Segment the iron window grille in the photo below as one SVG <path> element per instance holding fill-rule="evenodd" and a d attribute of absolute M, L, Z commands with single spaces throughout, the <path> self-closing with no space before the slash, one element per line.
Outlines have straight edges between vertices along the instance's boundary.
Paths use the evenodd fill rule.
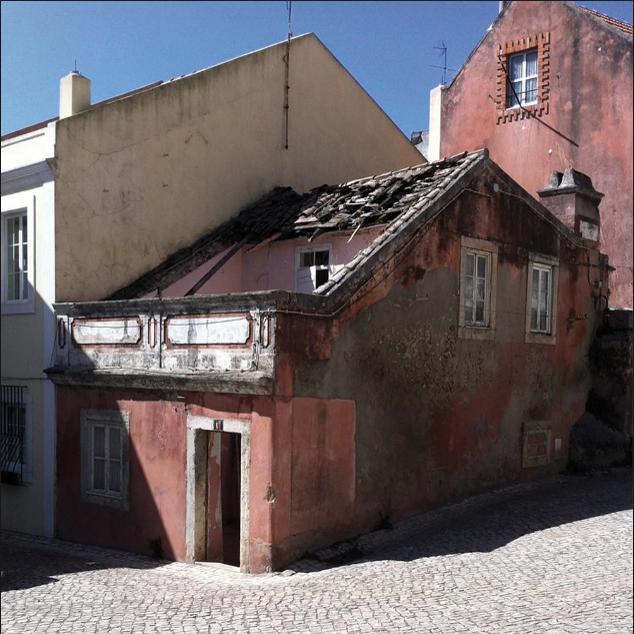
<path fill-rule="evenodd" d="M 1 385 L 1 394 L 0 437 L 0 482 L 7 484 L 22 485 L 24 479 L 25 457 L 26 407 L 24 395 L 26 387 L 11 385 Z"/>

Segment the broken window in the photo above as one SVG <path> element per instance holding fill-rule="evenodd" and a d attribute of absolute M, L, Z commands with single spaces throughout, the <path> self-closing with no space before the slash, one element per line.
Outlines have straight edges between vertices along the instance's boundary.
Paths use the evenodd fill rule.
<path fill-rule="evenodd" d="M 298 292 L 311 293 L 329 280 L 331 273 L 331 247 L 327 244 L 314 247 L 301 247 L 298 251 L 296 275 L 296 289 Z"/>
<path fill-rule="evenodd" d="M 538 64 L 537 66 L 538 53 L 537 49 L 533 49 L 509 56 L 507 67 L 508 76 L 507 97 L 506 108 L 528 105 L 537 103 L 538 87 Z"/>

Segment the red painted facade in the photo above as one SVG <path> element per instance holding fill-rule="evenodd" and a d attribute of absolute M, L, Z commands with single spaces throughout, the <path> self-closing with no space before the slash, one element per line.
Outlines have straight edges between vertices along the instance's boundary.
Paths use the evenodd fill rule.
<path fill-rule="evenodd" d="M 188 420 L 198 417 L 209 421 L 233 420 L 248 427 L 250 444 L 246 570 L 258 572 L 279 568 L 308 551 L 375 528 L 385 517 L 394 520 L 488 489 L 559 472 L 566 464 L 570 430 L 585 409 L 590 380 L 587 356 L 601 306 L 600 288 L 607 274 L 596 244 L 578 240 L 494 166 L 489 163 L 464 184 L 464 189 L 429 224 L 413 233 L 407 247 L 391 252 L 335 314 L 311 314 L 296 310 L 273 310 L 274 374 L 272 394 L 263 396 L 115 387 L 58 386 L 58 536 L 68 540 L 100 544 L 148 554 L 160 537 L 164 556 L 181 560 L 187 558 L 188 495 Z M 82 409 L 117 409 L 129 413 L 130 469 L 129 510 L 122 511 L 82 501 L 80 486 L 80 422 Z M 487 338 L 464 337 L 459 328 L 462 245 L 465 238 L 489 242 L 497 248 L 495 312 L 495 326 Z M 527 341 L 526 301 L 530 257 L 536 252 L 557 262 L 556 337 L 544 344 Z"/>
<path fill-rule="evenodd" d="M 595 188 L 605 194 L 601 207 L 601 245 L 615 271 L 610 275 L 611 305 L 632 308 L 632 185 L 633 179 L 632 156 L 632 36 L 619 29 L 567 2 L 510 2 L 451 84 L 443 91 L 441 121 L 441 156 L 450 156 L 461 151 L 487 147 L 492 159 L 533 196 L 545 186 L 550 173 L 572 167 L 591 176 Z M 546 36 L 548 51 L 540 53 L 539 70 L 540 99 L 536 118 L 527 116 L 517 108 L 506 111 L 504 104 L 505 77 L 497 58 L 501 46 L 504 60 L 507 50 L 515 52 L 535 47 L 542 36 Z"/>

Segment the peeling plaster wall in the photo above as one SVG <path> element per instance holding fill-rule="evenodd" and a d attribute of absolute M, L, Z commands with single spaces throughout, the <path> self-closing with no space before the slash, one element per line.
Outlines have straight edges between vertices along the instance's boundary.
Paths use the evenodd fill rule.
<path fill-rule="evenodd" d="M 374 528 L 382 515 L 394 518 L 434 507 L 492 487 L 540 477 L 566 466 L 569 429 L 584 411 L 590 380 L 586 355 L 594 332 L 595 312 L 587 270 L 571 262 L 585 262 L 586 250 L 572 248 L 545 222 L 533 216 L 518 198 L 500 196 L 491 198 L 465 193 L 435 221 L 431 229 L 396 267 L 389 265 L 387 277 L 374 278 L 368 283 L 371 290 L 334 321 L 278 316 L 279 367 L 285 367 L 295 397 L 351 400 L 356 403 L 355 461 L 356 471 L 354 512 L 348 516 L 348 528 L 340 531 L 339 539 Z M 460 235 L 492 240 L 499 245 L 496 332 L 493 342 L 458 338 Z M 560 258 L 557 344 L 525 344 L 525 312 L 528 251 L 536 251 Z M 546 421 L 551 430 L 549 466 L 522 467 L 523 426 L 536 421 Z M 330 540 L 316 519 L 312 525 L 312 540 L 326 544 Z M 288 553 L 298 554 L 301 536 L 292 536 L 285 545 Z M 563 442 L 558 452 L 553 443 L 558 437 Z M 597 251 L 589 251 L 592 262 L 597 263 Z M 469 187 L 477 190 L 482 183 L 473 183 Z M 596 280 L 597 268 L 588 274 Z"/>
<path fill-rule="evenodd" d="M 99 299 L 129 283 L 276 186 L 290 186 L 300 192 L 325 183 L 335 183 L 422 162 L 417 150 L 313 34 L 294 39 L 291 47 L 289 133 L 289 149 L 284 150 L 284 43 L 59 121 L 56 143 L 57 172 L 56 187 L 56 295 L 57 301 Z"/>
<path fill-rule="evenodd" d="M 56 535 L 61 539 L 117 548 L 148 555 L 152 553 L 152 542 L 160 538 L 163 557 L 184 561 L 186 556 L 186 428 L 188 415 L 220 419 L 242 420 L 248 423 L 251 449 L 250 454 L 248 545 L 249 572 L 268 572 L 289 561 L 289 550 L 286 544 L 291 536 L 298 534 L 302 537 L 293 541 L 295 555 L 298 542 L 307 547 L 315 542 L 315 528 L 330 535 L 339 535 L 353 509 L 355 492 L 354 459 L 355 403 L 339 400 L 244 397 L 208 393 L 141 391 L 58 386 L 58 482 Z M 82 409 L 120 410 L 129 413 L 130 490 L 128 511 L 82 501 L 80 482 L 81 456 L 80 422 Z"/>
<path fill-rule="evenodd" d="M 461 151 L 487 147 L 493 160 L 533 196 L 546 185 L 549 173 L 554 170 L 561 171 L 570 166 L 589 175 L 596 189 L 606 194 L 600 206 L 602 250 L 607 253 L 616 271 L 610 275 L 611 305 L 632 307 L 632 178 L 632 38 L 614 29 L 600 27 L 594 18 L 582 15 L 563 2 L 512 2 L 449 87 L 443 93 L 441 144 L 441 156 L 449 156 Z M 544 32 L 550 32 L 550 112 L 541 119 L 551 127 L 576 142 L 577 147 L 533 118 L 497 124 L 496 91 L 497 46 Z"/>

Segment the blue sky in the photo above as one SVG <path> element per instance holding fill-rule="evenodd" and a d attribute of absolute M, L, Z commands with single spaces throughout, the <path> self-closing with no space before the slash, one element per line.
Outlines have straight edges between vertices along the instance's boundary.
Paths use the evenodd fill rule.
<path fill-rule="evenodd" d="M 91 79 L 93 101 L 98 101 L 152 82 L 188 73 L 285 39 L 288 30 L 285 0 L 252 2 L 2 2 L 2 58 L 2 134 L 57 115 L 59 79 L 72 69 L 76 58 L 78 70 Z M 447 65 L 457 70 L 498 13 L 498 2 L 380 2 L 294 1 L 292 6 L 294 34 L 314 31 L 408 136 L 412 130 L 427 128 L 429 90 L 441 82 L 442 57 L 435 47 L 447 42 Z M 581 4 L 632 23 L 632 2 L 587 2 Z"/>

